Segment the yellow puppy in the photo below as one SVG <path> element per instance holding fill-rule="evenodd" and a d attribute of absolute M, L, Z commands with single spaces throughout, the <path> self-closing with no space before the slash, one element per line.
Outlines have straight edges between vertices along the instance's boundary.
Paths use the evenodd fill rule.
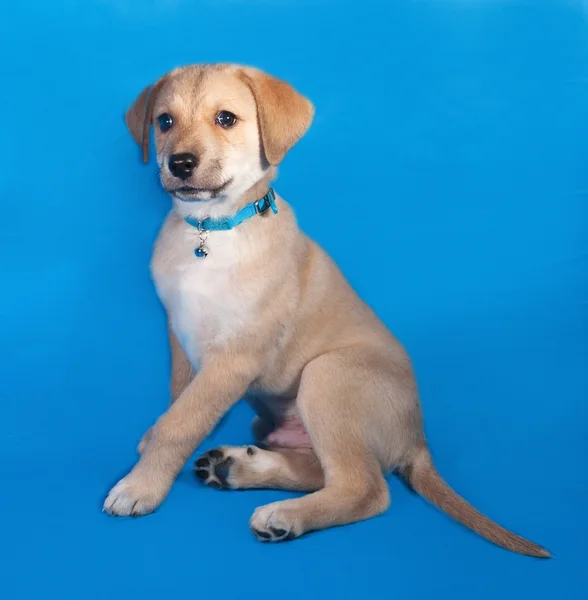
<path fill-rule="evenodd" d="M 519 553 L 548 558 L 549 552 L 490 521 L 452 491 L 435 471 L 425 440 L 416 386 L 408 357 L 398 342 L 352 290 L 328 255 L 298 229 L 292 209 L 269 188 L 278 164 L 309 127 L 313 116 L 312 104 L 284 82 L 256 70 L 234 65 L 199 65 L 176 69 L 142 92 L 127 114 L 127 125 L 148 161 L 150 124 L 154 124 L 161 183 L 173 198 L 173 207 L 162 228 L 153 255 L 152 272 L 156 287 L 168 314 L 172 355 L 171 406 L 139 443 L 140 461 L 110 492 L 103 507 L 111 515 L 143 515 L 155 510 L 166 496 L 179 470 L 221 416 L 245 395 L 258 413 L 253 429 L 265 447 L 224 447 L 210 451 L 196 462 L 196 474 L 210 486 L 236 488 L 269 487 L 310 491 L 307 495 L 257 508 L 249 525 L 260 540 L 274 541 L 291 539 L 309 531 L 369 518 L 388 509 L 390 496 L 383 472 L 397 470 L 417 491 L 454 518 L 495 543 Z"/>

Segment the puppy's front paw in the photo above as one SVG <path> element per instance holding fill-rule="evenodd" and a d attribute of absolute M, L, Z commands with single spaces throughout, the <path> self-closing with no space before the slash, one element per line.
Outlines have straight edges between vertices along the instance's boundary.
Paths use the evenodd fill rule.
<path fill-rule="evenodd" d="M 159 505 L 166 494 L 155 493 L 142 481 L 140 477 L 136 476 L 131 473 L 119 481 L 110 491 L 103 505 L 103 511 L 114 516 L 141 516 L 153 512 Z"/>

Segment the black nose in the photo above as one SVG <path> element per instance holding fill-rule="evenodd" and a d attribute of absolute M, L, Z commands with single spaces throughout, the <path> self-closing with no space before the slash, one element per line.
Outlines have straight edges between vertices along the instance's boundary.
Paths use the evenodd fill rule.
<path fill-rule="evenodd" d="M 170 171 L 174 176 L 184 180 L 190 177 L 197 164 L 197 158 L 191 153 L 172 154 L 169 159 L 168 166 Z"/>

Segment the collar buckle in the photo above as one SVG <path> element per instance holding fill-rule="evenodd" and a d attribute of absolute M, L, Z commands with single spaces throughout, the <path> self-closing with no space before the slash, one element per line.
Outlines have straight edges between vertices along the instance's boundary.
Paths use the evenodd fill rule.
<path fill-rule="evenodd" d="M 270 207 L 275 212 L 277 212 L 274 207 L 275 207 L 275 196 L 274 192 L 271 187 L 268 192 L 265 196 L 253 203 L 256 214 L 260 215 L 264 214 Z"/>

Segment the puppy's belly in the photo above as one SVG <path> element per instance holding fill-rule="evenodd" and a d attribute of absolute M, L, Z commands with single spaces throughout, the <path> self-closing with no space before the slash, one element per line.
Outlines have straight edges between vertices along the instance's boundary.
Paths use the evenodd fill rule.
<path fill-rule="evenodd" d="M 259 394 L 249 394 L 246 399 L 258 415 L 271 427 L 271 431 L 263 441 L 272 446 L 288 448 L 312 448 L 312 443 L 300 416 L 296 404 L 295 399 L 266 396 Z"/>
<path fill-rule="evenodd" d="M 275 446 L 287 448 L 312 448 L 312 444 L 309 436 L 300 417 L 296 415 L 287 417 L 277 424 L 276 428 L 267 436 L 266 441 L 270 446 Z"/>

